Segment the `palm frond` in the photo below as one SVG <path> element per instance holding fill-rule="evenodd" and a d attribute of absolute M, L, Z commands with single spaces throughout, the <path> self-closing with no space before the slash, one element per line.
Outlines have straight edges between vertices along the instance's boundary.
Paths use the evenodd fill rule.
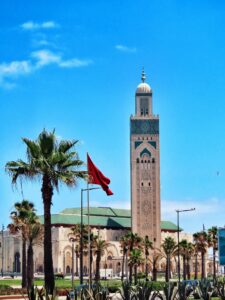
<path fill-rule="evenodd" d="M 47 158 L 52 155 L 53 150 L 54 152 L 55 146 L 56 137 L 54 133 L 55 132 L 48 132 L 44 129 L 40 134 L 38 138 L 38 142 L 40 146 L 41 152 L 44 157 Z"/>
<path fill-rule="evenodd" d="M 74 147 L 74 145 L 79 141 L 77 140 L 70 140 L 72 141 L 67 140 L 64 140 L 60 141 L 58 148 L 58 151 L 61 152 L 65 153 L 69 151 L 67 150 L 69 150 Z"/>

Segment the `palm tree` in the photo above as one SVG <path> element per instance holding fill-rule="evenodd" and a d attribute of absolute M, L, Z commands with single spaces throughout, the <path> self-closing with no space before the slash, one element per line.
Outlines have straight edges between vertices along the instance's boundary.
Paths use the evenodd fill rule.
<path fill-rule="evenodd" d="M 83 251 L 85 246 L 86 247 L 87 246 L 88 234 L 88 227 L 87 225 L 83 225 L 81 229 L 81 224 L 76 224 L 71 228 L 71 232 L 67 235 L 73 237 L 77 243 L 76 248 L 75 246 L 76 260 L 76 275 L 78 275 L 78 257 L 82 258 L 80 257 L 82 256 L 83 258 L 83 253 L 81 245 L 81 232 L 83 235 Z"/>
<path fill-rule="evenodd" d="M 9 231 L 13 234 L 21 233 L 22 239 L 22 287 L 25 288 L 27 287 L 27 258 L 26 253 L 27 233 L 29 221 L 29 216 L 32 212 L 33 215 L 35 212 L 34 204 L 33 203 L 26 200 L 24 200 L 20 202 L 16 202 L 14 205 L 15 211 L 12 211 L 11 214 L 12 223 L 8 225 Z"/>
<path fill-rule="evenodd" d="M 193 234 L 194 241 L 196 245 L 197 251 L 201 253 L 201 263 L 202 267 L 201 270 L 202 270 L 201 274 L 201 278 L 204 279 L 205 277 L 205 254 L 207 253 L 208 245 L 209 247 L 211 243 L 210 238 L 210 237 L 205 231 L 201 231 Z"/>
<path fill-rule="evenodd" d="M 104 255 L 105 251 L 109 245 L 105 240 L 101 240 L 98 236 L 94 241 L 94 246 L 96 258 L 96 269 L 95 280 L 97 283 L 100 279 L 100 267 L 101 257 Z"/>
<path fill-rule="evenodd" d="M 166 258 L 166 275 L 165 273 L 166 282 L 168 282 L 171 277 L 170 267 L 171 263 L 171 259 L 174 255 L 177 247 L 176 243 L 174 239 L 170 237 L 166 237 L 161 246 L 163 250 L 164 255 Z"/>
<path fill-rule="evenodd" d="M 187 277 L 189 281 L 191 279 L 191 275 L 190 271 L 191 269 L 190 262 L 191 264 L 191 259 L 194 253 L 194 245 L 190 242 L 188 242 L 187 245 L 186 257 L 187 261 Z"/>
<path fill-rule="evenodd" d="M 158 263 L 160 259 L 161 261 L 162 255 L 162 254 L 160 250 L 158 249 L 154 249 L 154 250 L 152 258 L 152 281 L 157 281 Z"/>
<path fill-rule="evenodd" d="M 121 281 L 123 281 L 124 277 L 124 270 L 125 258 L 127 255 L 129 244 L 129 240 L 126 234 L 120 238 L 120 246 L 122 249 L 122 255 L 123 253 L 122 262 L 122 268 Z"/>
<path fill-rule="evenodd" d="M 79 158 L 77 152 L 71 150 L 78 141 L 73 141 L 61 140 L 59 143 L 56 138 L 55 131 L 51 132 L 48 132 L 44 129 L 35 141 L 30 140 L 26 138 L 22 139 L 27 148 L 27 162 L 20 159 L 16 161 L 11 161 L 6 164 L 6 170 L 12 178 L 12 183 L 16 184 L 18 178 L 29 179 L 40 178 L 42 182 L 41 190 L 44 208 L 44 262 L 45 282 L 45 286 L 47 293 L 52 294 L 55 286 L 54 278 L 52 254 L 51 218 L 51 208 L 54 189 L 58 190 L 59 182 L 66 184 L 68 186 L 74 186 L 78 179 L 85 179 L 88 174 L 84 171 L 77 171 L 78 167 L 82 166 L 83 162 Z"/>
<path fill-rule="evenodd" d="M 142 258 L 142 254 L 141 249 L 135 249 L 131 250 L 129 259 L 128 264 L 132 266 L 132 269 L 134 266 L 134 273 L 135 285 L 137 285 L 137 270 L 138 266 L 139 266 L 143 263 L 144 259 Z"/>
<path fill-rule="evenodd" d="M 134 249 L 141 249 L 142 247 L 142 238 L 135 233 L 130 232 L 128 233 L 127 234 L 128 244 L 129 250 L 130 255 L 132 251 Z M 132 276 L 133 268 L 133 264 L 129 264 L 129 281 L 131 285 L 132 283 Z"/>
<path fill-rule="evenodd" d="M 216 279 L 216 252 L 218 249 L 218 244 L 217 227 L 215 226 L 211 227 L 213 228 L 208 229 L 208 233 L 211 238 L 211 245 L 213 249 L 213 278 L 215 282 Z"/>
<path fill-rule="evenodd" d="M 27 286 L 29 290 L 31 289 L 33 285 L 34 274 L 33 265 L 34 267 L 33 254 L 33 248 L 34 244 L 41 242 L 42 238 L 43 228 L 41 224 L 39 223 L 38 218 L 36 215 L 31 215 L 30 218 L 30 223 L 28 226 L 28 235 L 27 233 L 28 239 L 27 259 Z"/>
<path fill-rule="evenodd" d="M 152 249 L 153 249 L 153 244 L 151 240 L 149 240 L 148 236 L 145 236 L 145 237 L 142 242 L 143 243 L 143 247 L 145 256 L 145 277 L 147 281 L 148 278 L 148 264 L 149 250 Z"/>
<path fill-rule="evenodd" d="M 198 250 L 198 246 L 195 242 L 193 245 L 194 249 L 193 251 L 194 251 L 195 264 L 194 279 L 197 280 L 198 278 L 198 256 L 199 252 Z"/>
<path fill-rule="evenodd" d="M 183 239 L 179 244 L 180 252 L 182 257 L 183 263 L 183 280 L 186 280 L 187 268 L 186 260 L 187 258 L 187 251 L 188 243 L 186 239 Z"/>

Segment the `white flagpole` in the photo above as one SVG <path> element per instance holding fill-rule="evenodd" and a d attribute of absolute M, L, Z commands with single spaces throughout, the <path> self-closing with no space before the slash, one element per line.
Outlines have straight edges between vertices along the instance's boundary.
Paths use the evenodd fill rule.
<path fill-rule="evenodd" d="M 91 250 L 90 239 L 91 232 L 90 231 L 90 211 L 89 194 L 89 185 L 87 182 L 87 205 L 88 221 L 88 266 L 89 270 L 88 277 L 88 287 L 90 292 L 91 280 L 91 261 L 90 254 Z"/>

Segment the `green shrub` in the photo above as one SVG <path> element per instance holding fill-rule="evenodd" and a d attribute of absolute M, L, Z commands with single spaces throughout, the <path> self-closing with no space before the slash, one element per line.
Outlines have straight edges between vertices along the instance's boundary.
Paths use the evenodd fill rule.
<path fill-rule="evenodd" d="M 138 279 L 142 279 L 146 277 L 145 273 L 143 272 L 138 272 L 137 277 Z"/>

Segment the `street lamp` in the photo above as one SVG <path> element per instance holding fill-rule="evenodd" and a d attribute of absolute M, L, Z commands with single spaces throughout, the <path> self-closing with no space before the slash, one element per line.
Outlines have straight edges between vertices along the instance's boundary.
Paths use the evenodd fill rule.
<path fill-rule="evenodd" d="M 180 253 L 179 234 L 180 230 L 179 225 L 179 213 L 193 211 L 196 209 L 194 208 L 190 208 L 192 209 L 176 210 L 177 214 L 177 234 L 178 250 L 178 281 L 180 285 Z"/>
<path fill-rule="evenodd" d="M 2 276 L 3 278 L 4 273 L 3 269 L 4 261 L 4 225 L 2 225 L 2 241 L 1 245 L 2 249 L 2 271 L 1 269 Z"/>
<path fill-rule="evenodd" d="M 89 192 L 90 190 L 101 189 L 98 187 L 92 187 L 94 188 L 89 188 L 81 189 L 81 224 L 80 241 L 80 284 L 83 284 L 83 192 L 85 191 Z M 88 250 L 89 262 L 88 264 L 90 269 L 90 230 L 88 227 Z M 88 226 L 89 224 L 89 198 L 88 200 Z M 89 283 L 90 285 L 90 282 Z"/>
<path fill-rule="evenodd" d="M 74 292 L 74 249 L 75 251 L 74 246 L 74 242 L 77 240 L 73 237 L 71 237 L 70 236 L 69 241 L 72 242 L 72 289 Z"/>

